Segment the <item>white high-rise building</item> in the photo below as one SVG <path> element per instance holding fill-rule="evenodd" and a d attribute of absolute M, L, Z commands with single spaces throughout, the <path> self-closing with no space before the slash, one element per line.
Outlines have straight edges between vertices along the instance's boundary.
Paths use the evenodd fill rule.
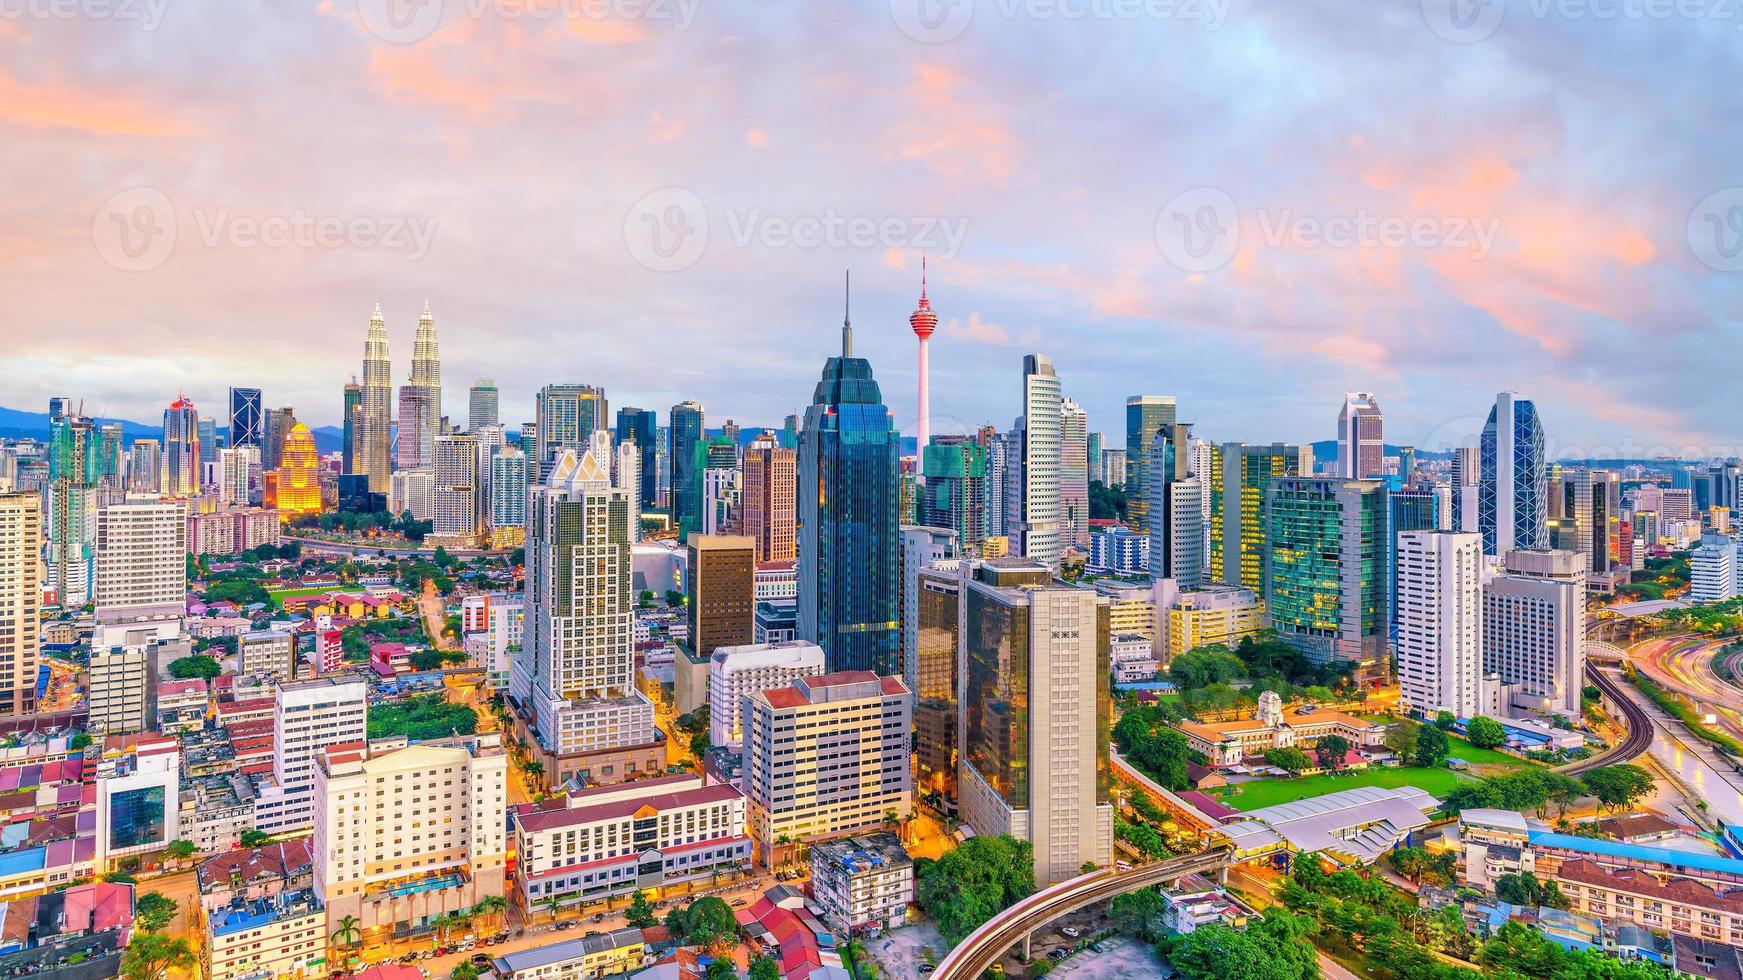
<path fill-rule="evenodd" d="M 392 473 L 389 479 L 388 507 L 396 517 L 409 511 L 415 521 L 433 520 L 435 505 L 435 476 L 430 470 L 399 470 Z"/>
<path fill-rule="evenodd" d="M 752 693 L 743 700 L 744 760 L 743 789 L 749 804 L 751 833 L 763 864 L 770 865 L 782 837 L 810 841 L 881 826 L 888 812 L 904 818 L 912 809 L 911 736 L 911 693 L 898 677 L 880 677 L 871 671 L 846 671 L 797 679 L 789 686 Z"/>
<path fill-rule="evenodd" d="M 742 701 L 751 693 L 787 686 L 801 677 L 824 674 L 824 657 L 822 648 L 802 640 L 773 643 L 718 647 L 710 658 L 709 670 L 710 738 L 714 745 L 735 746 L 742 742 Z"/>
<path fill-rule="evenodd" d="M 630 492 L 629 501 L 628 523 L 631 542 L 641 540 L 640 492 L 641 454 L 639 447 L 632 441 L 626 441 L 617 447 L 617 463 L 614 473 L 614 486 Z"/>
<path fill-rule="evenodd" d="M 256 801 L 256 827 L 272 835 L 305 830 L 313 824 L 315 811 L 314 785 L 317 756 L 329 745 L 366 741 L 368 684 L 357 674 L 336 674 L 274 686 L 274 727 L 273 786 Z"/>
<path fill-rule="evenodd" d="M 1585 665 L 1586 559 L 1576 551 L 1547 550 L 1513 550 L 1505 556 L 1505 572 L 1483 584 L 1484 673 L 1500 674 L 1500 682 L 1510 690 L 1511 706 L 1552 711 L 1579 718 Z"/>
<path fill-rule="evenodd" d="M 315 755 L 312 790 L 315 806 L 312 848 L 314 890 L 327 909 L 329 929 L 347 917 L 355 917 L 365 936 L 386 934 L 401 922 L 416 930 L 451 912 L 471 909 L 485 896 L 506 894 L 507 830 L 507 757 L 498 732 L 410 743 L 403 737 L 382 739 L 363 745 L 329 745 Z"/>
<path fill-rule="evenodd" d="M 636 689 L 633 635 L 635 594 L 630 571 L 631 545 L 628 524 L 633 491 L 611 486 L 611 455 L 560 449 L 552 461 L 548 480 L 531 493 L 526 534 L 526 617 L 523 650 L 511 663 L 509 697 L 541 758 L 546 780 L 554 784 L 580 774 L 595 783 L 612 782 L 664 765 L 664 747 L 654 726 L 652 703 Z"/>
<path fill-rule="evenodd" d="M 493 528 L 524 527 L 526 522 L 528 457 L 521 450 L 505 448 L 491 456 L 490 503 L 490 523 Z"/>
<path fill-rule="evenodd" d="M 255 445 L 243 445 L 220 450 L 220 475 L 219 486 L 221 503 L 227 507 L 246 507 L 252 502 L 254 489 L 259 482 L 260 466 L 260 447 Z"/>
<path fill-rule="evenodd" d="M 1703 536 L 1700 546 L 1692 551 L 1690 558 L 1691 574 L 1690 600 L 1698 604 L 1722 601 L 1735 597 L 1738 593 L 1739 566 L 1736 540 L 1728 535 L 1708 534 Z"/>
<path fill-rule="evenodd" d="M 1399 628 L 1396 648 L 1403 698 L 1412 711 L 1431 718 L 1444 709 L 1466 719 L 1485 712 L 1481 580 L 1483 564 L 1480 536 L 1474 533 L 1415 530 L 1399 533 L 1396 552 L 1397 572 L 1396 586 Z"/>
<path fill-rule="evenodd" d="M 34 710 L 38 664 L 39 622 L 42 587 L 40 496 L 35 493 L 0 494 L 0 717 L 28 714 Z"/>
<path fill-rule="evenodd" d="M 481 458 L 480 446 L 476 437 L 469 435 L 438 436 L 435 440 L 433 483 L 433 533 L 441 544 L 464 547 L 475 546 L 484 529 L 486 497 L 480 484 Z"/>
<path fill-rule="evenodd" d="M 1064 397 L 1061 402 L 1059 485 L 1060 499 L 1061 541 L 1063 546 L 1081 549 L 1089 547 L 1088 446 L 1088 426 L 1087 413 L 1071 399 Z"/>
<path fill-rule="evenodd" d="M 1060 464 L 1061 442 L 1061 384 L 1050 359 L 1041 353 L 1024 357 L 1023 386 L 1023 414 L 1020 419 L 1019 498 L 1016 502 L 1022 554 L 1056 570 L 1059 566 L 1062 553 Z"/>
<path fill-rule="evenodd" d="M 187 599 L 187 503 L 177 500 L 153 501 L 131 500 L 99 508 L 97 519 L 94 598 L 97 627 L 93 648 L 127 645 L 141 645 L 153 639 L 179 637 Z"/>
<path fill-rule="evenodd" d="M 1347 392 L 1345 401 L 1339 413 L 1337 442 L 1339 475 L 1346 479 L 1365 479 L 1383 477 L 1384 441 L 1382 431 L 1383 422 L 1381 412 L 1374 395 L 1366 392 Z"/>

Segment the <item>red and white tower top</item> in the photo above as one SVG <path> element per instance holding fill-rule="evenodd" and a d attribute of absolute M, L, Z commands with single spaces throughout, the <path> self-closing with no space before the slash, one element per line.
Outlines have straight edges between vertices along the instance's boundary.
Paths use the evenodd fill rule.
<path fill-rule="evenodd" d="M 926 260 L 923 256 L 922 287 L 917 309 L 910 315 L 909 322 L 912 329 L 920 340 L 925 341 L 933 334 L 937 327 L 938 321 L 937 314 L 932 309 L 927 295 L 926 276 Z"/>

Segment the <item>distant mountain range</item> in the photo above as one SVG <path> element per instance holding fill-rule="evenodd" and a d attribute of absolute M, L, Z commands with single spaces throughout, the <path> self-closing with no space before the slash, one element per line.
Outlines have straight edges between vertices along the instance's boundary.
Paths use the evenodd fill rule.
<path fill-rule="evenodd" d="M 29 412 L 0 407 L 0 438 L 31 438 L 45 440 L 50 436 L 50 422 L 47 412 Z M 123 419 L 99 418 L 92 420 L 99 425 L 118 423 L 121 427 L 124 445 L 140 438 L 160 439 L 162 435 L 162 423 L 149 424 Z M 331 426 L 322 426 L 311 430 L 318 452 L 324 454 L 338 451 L 342 448 L 343 434 L 341 429 Z M 227 426 L 218 428 L 219 435 L 227 439 Z"/>

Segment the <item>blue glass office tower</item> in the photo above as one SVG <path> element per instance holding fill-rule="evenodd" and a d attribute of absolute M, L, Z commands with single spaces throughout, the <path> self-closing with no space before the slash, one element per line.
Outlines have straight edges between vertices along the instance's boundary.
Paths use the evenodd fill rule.
<path fill-rule="evenodd" d="M 1544 432 L 1533 403 L 1506 392 L 1498 394 L 1481 437 L 1478 528 L 1483 537 L 1484 554 L 1500 557 L 1515 549 L 1540 549 L 1549 547 L 1547 463 Z"/>
<path fill-rule="evenodd" d="M 615 436 L 618 446 L 627 441 L 634 442 L 637 447 L 640 462 L 638 491 L 642 508 L 649 509 L 658 507 L 658 493 L 659 429 L 657 415 L 654 411 L 628 407 L 619 409 Z"/>
<path fill-rule="evenodd" d="M 260 389 L 231 387 L 229 391 L 228 447 L 253 446 L 260 447 L 264 445 L 264 414 L 262 393 Z"/>
<path fill-rule="evenodd" d="M 872 670 L 883 676 L 901 674 L 900 538 L 899 531 L 900 481 L 899 436 L 868 361 L 852 356 L 851 324 L 844 319 L 842 355 L 827 360 L 800 433 L 798 471 L 798 585 L 797 626 L 799 637 L 823 648 L 827 671 Z"/>
<path fill-rule="evenodd" d="M 702 475 L 696 464 L 696 446 L 703 441 L 705 419 L 703 406 L 693 400 L 674 405 L 670 411 L 668 459 L 671 475 L 669 492 L 673 526 L 679 529 L 680 540 L 687 540 L 688 534 L 701 528 Z"/>

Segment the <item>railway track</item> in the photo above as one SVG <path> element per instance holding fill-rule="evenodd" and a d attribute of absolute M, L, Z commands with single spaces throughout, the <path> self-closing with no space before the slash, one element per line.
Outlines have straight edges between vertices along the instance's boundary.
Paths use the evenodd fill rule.
<path fill-rule="evenodd" d="M 1624 688 L 1623 682 L 1594 665 L 1587 664 L 1587 677 L 1622 714 L 1627 725 L 1628 734 L 1622 743 L 1598 755 L 1561 767 L 1557 770 L 1571 776 L 1576 776 L 1602 766 L 1626 762 L 1645 753 L 1652 744 L 1654 732 L 1651 720 Z"/>
<path fill-rule="evenodd" d="M 1227 846 L 1165 860 L 1124 872 L 1100 871 L 1061 883 L 1030 896 L 991 919 L 949 952 L 933 974 L 931 980 L 978 980 L 1011 948 L 1052 920 L 1086 906 L 1143 888 L 1172 881 L 1188 874 L 1218 870 L 1232 863 L 1232 854 Z"/>

